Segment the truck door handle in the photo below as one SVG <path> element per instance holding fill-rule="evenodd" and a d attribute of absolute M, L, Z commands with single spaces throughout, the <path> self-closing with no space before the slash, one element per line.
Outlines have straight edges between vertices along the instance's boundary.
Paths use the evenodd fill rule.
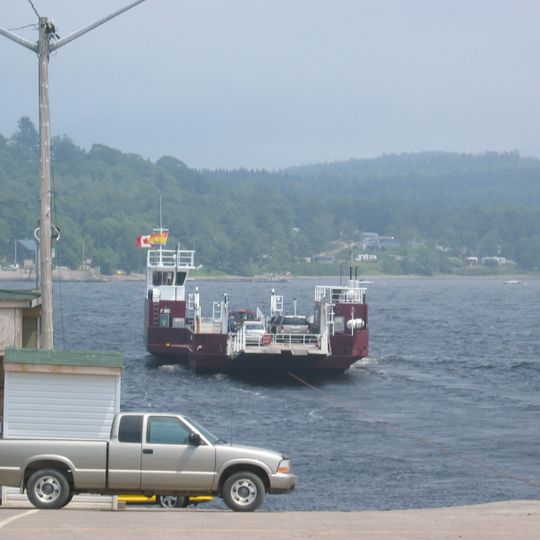
<path fill-rule="evenodd" d="M 143 449 L 143 454 L 153 454 L 153 449 Z"/>

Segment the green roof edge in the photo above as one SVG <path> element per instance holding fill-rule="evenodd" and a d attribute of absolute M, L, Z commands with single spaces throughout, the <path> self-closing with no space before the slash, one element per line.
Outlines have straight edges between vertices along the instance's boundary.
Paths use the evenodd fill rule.
<path fill-rule="evenodd" d="M 10 348 L 5 349 L 4 363 L 15 363 L 53 365 L 90 366 L 123 368 L 123 354 L 119 352 L 81 351 L 51 350 L 45 350 L 25 348 L 20 349 Z"/>

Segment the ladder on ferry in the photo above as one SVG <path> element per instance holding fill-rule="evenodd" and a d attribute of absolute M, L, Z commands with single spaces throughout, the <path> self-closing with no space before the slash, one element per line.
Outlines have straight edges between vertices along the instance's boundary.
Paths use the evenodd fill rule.
<path fill-rule="evenodd" d="M 152 302 L 152 325 L 155 327 L 159 326 L 160 312 L 159 302 Z"/>

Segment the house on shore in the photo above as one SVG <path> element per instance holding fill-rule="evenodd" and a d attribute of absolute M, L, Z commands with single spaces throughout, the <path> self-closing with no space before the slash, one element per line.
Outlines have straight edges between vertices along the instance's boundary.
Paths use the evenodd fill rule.
<path fill-rule="evenodd" d="M 3 426 L 4 392 L 4 356 L 6 348 L 30 348 L 35 349 L 39 348 L 39 337 L 41 310 L 41 297 L 39 292 L 26 289 L 0 289 L 0 421 Z"/>

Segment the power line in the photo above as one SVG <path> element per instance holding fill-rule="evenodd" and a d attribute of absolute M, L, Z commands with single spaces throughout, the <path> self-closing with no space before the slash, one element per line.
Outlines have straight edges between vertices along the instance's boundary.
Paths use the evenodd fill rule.
<path fill-rule="evenodd" d="M 13 28 L 9 28 L 6 30 L 13 31 L 22 30 L 28 28 L 38 29 L 36 24 L 30 24 L 19 27 Z"/>
<path fill-rule="evenodd" d="M 58 285 L 58 302 L 60 314 L 60 323 L 63 347 L 65 348 L 65 332 L 64 325 L 63 302 L 62 280 L 61 271 L 58 269 L 58 277 L 57 281 Z M 51 194 L 53 210 L 53 213 L 56 219 L 58 219 L 58 214 L 56 202 L 57 202 L 57 193 L 55 187 L 54 160 L 51 158 Z M 56 260 L 61 261 L 61 248 L 60 250 L 59 240 L 56 244 Z M 49 122 L 49 128 L 51 132 L 51 142 L 52 140 L 52 133 L 51 122 Z"/>
<path fill-rule="evenodd" d="M 40 16 L 32 1 L 33 0 L 28 0 L 28 1 L 34 12 L 38 18 L 39 20 Z"/>

